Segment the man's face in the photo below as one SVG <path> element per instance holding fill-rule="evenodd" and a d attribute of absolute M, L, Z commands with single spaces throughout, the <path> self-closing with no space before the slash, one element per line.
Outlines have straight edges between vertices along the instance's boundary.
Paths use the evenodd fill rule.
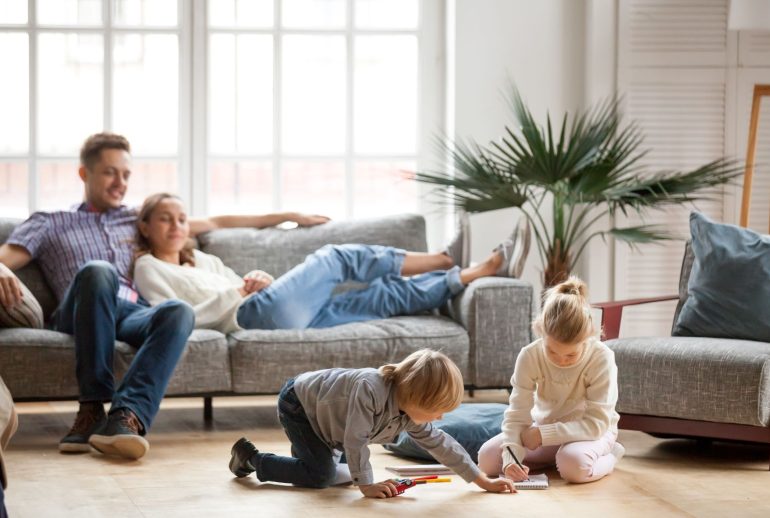
<path fill-rule="evenodd" d="M 127 189 L 128 180 L 130 176 L 131 158 L 127 151 L 115 149 L 103 149 L 100 158 L 91 169 L 80 167 L 80 177 L 84 181 L 86 200 L 93 208 L 99 211 L 104 211 L 120 207 Z"/>

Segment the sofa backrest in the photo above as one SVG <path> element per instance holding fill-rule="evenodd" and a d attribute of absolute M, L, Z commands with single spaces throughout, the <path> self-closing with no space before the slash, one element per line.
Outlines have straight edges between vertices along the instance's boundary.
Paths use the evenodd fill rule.
<path fill-rule="evenodd" d="M 33 261 L 28 265 L 21 269 L 15 272 L 19 278 L 35 296 L 43 309 L 45 319 L 47 320 L 55 309 L 57 305 L 57 301 L 53 292 L 50 288 L 37 264 Z M 8 238 L 16 226 L 24 220 L 19 219 L 5 218 L 0 218 L 0 244 L 4 243 Z"/>
<path fill-rule="evenodd" d="M 423 253 L 427 248 L 425 221 L 421 215 L 402 214 L 373 219 L 350 221 L 331 222 L 320 226 L 287 230 L 272 228 L 259 230 L 244 228 L 215 230 L 198 236 L 201 251 L 219 256 L 225 264 L 242 276 L 255 268 L 271 273 L 276 278 L 303 261 L 306 256 L 326 244 L 336 244 L 353 243 L 386 245 Z"/>
<path fill-rule="evenodd" d="M 672 333 L 675 326 L 681 310 L 688 296 L 688 283 L 694 260 L 694 254 L 691 245 L 691 241 L 688 240 L 686 243 L 680 273 L 678 292 L 679 298 L 672 323 Z"/>
<path fill-rule="evenodd" d="M 272 228 L 259 230 L 242 228 L 217 230 L 198 236 L 198 246 L 205 252 L 217 255 L 229 266 L 241 275 L 258 268 L 268 272 L 276 278 L 304 260 L 305 256 L 326 244 L 358 243 L 387 245 L 418 252 L 427 250 L 425 219 L 412 213 L 366 220 L 331 222 L 320 226 L 287 230 Z M 35 296 L 43 309 L 46 321 L 56 308 L 58 302 L 35 261 L 15 273 Z M 24 220 L 0 217 L 0 245 L 6 241 L 15 227 Z"/>

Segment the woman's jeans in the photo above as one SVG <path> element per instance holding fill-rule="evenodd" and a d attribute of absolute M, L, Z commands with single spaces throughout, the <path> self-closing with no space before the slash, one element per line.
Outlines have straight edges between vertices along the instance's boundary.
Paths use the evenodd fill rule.
<path fill-rule="evenodd" d="M 245 329 L 297 329 L 329 327 L 346 323 L 412 314 L 440 307 L 453 295 L 464 290 L 458 266 L 446 271 L 436 271 L 405 278 L 400 275 L 406 251 L 385 246 L 349 244 L 345 245 L 327 245 L 307 257 L 304 262 L 283 275 L 267 288 L 252 295 L 243 302 L 237 312 L 237 323 Z M 368 287 L 333 296 L 334 288 L 346 281 L 368 283 Z"/>
<path fill-rule="evenodd" d="M 283 482 L 305 487 L 322 488 L 332 485 L 337 477 L 337 466 L 340 454 L 323 442 L 314 431 L 294 390 L 294 379 L 290 379 L 283 385 L 278 398 L 278 417 L 291 443 L 292 458 L 268 453 L 255 453 L 250 460 L 256 471 L 257 478 L 262 481 Z"/>

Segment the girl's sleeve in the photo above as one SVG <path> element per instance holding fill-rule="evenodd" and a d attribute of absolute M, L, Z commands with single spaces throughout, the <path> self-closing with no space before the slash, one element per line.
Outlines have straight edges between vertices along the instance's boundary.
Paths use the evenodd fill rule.
<path fill-rule="evenodd" d="M 511 448 L 521 463 L 527 451 L 521 442 L 520 434 L 532 424 L 531 412 L 534 405 L 534 396 L 537 383 L 538 368 L 530 349 L 524 349 L 518 356 L 511 381 L 512 389 L 509 401 L 509 407 L 505 411 L 502 425 L 503 441 L 503 467 L 513 464 L 514 460 L 507 448 Z"/>
<path fill-rule="evenodd" d="M 564 444 L 568 442 L 597 440 L 606 433 L 612 422 L 618 396 L 617 383 L 617 369 L 614 359 L 614 353 L 605 347 L 604 353 L 595 361 L 590 364 L 586 372 L 586 410 L 581 420 L 549 424 L 540 426 L 544 446 Z"/>

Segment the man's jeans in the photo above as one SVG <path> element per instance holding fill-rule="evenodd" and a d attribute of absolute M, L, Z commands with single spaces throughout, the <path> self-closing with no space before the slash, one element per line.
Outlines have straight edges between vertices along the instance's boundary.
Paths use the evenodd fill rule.
<path fill-rule="evenodd" d="M 59 331 L 75 336 L 76 372 L 81 402 L 112 401 L 111 411 L 121 408 L 128 408 L 140 419 L 145 431 L 149 429 L 156 414 L 170 378 L 194 326 L 194 313 L 189 304 L 176 300 L 170 300 L 151 308 L 118 298 L 118 275 L 114 266 L 104 261 L 92 261 L 84 265 L 76 275 L 54 317 L 54 328 Z M 113 358 L 116 339 L 127 343 L 138 350 L 117 391 L 114 390 Z"/>
<path fill-rule="evenodd" d="M 314 431 L 294 390 L 294 380 L 292 379 L 285 383 L 279 394 L 278 403 L 278 417 L 292 445 L 291 450 L 293 457 L 280 456 L 269 453 L 255 453 L 250 460 L 256 470 L 257 479 L 264 481 L 283 482 L 305 487 L 322 488 L 332 485 L 336 479 L 339 454 L 322 441 Z"/>
<path fill-rule="evenodd" d="M 327 245 L 307 257 L 304 262 L 283 275 L 267 288 L 252 295 L 240 305 L 237 315 L 238 324 L 245 329 L 297 329 L 329 327 L 351 322 L 379 319 L 399 315 L 413 314 L 440 307 L 453 295 L 464 290 L 458 266 L 446 271 L 436 271 L 405 278 L 400 275 L 405 252 L 390 246 L 350 245 Z M 367 288 L 332 296 L 337 285 L 347 281 L 369 283 Z"/>

